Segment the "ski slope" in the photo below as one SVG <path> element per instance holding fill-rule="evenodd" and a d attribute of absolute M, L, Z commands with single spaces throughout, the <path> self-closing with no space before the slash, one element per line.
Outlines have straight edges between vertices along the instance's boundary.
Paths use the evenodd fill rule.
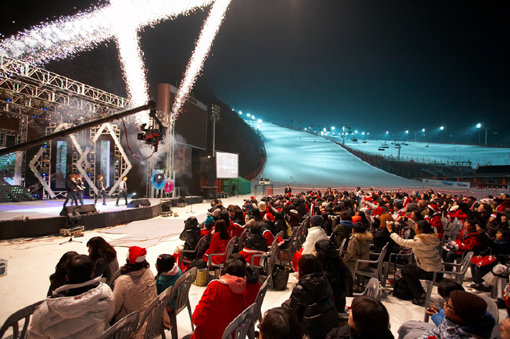
<path fill-rule="evenodd" d="M 291 184 L 295 186 L 321 187 L 356 186 L 422 186 L 421 182 L 407 179 L 385 172 L 366 163 L 336 144 L 322 137 L 281 127 L 267 122 L 262 122 L 260 130 L 265 143 L 267 158 L 261 177 L 270 179 L 273 184 L 279 185 Z"/>
<path fill-rule="evenodd" d="M 466 162 L 470 161 L 473 168 L 486 165 L 510 165 L 510 148 L 499 148 L 468 145 L 448 144 L 441 144 L 417 142 L 408 141 L 406 145 L 401 144 L 401 159 L 405 161 L 414 160 L 415 162 L 426 163 L 440 162 L 445 163 Z M 387 157 L 397 158 L 398 152 L 397 148 L 390 141 L 376 140 L 366 140 L 366 144 L 360 140 L 353 142 L 350 138 L 346 138 L 345 143 L 347 147 L 361 151 L 365 153 Z M 390 146 L 383 151 L 378 149 L 383 145 Z M 337 138 L 338 142 L 342 142 L 342 138 Z"/>

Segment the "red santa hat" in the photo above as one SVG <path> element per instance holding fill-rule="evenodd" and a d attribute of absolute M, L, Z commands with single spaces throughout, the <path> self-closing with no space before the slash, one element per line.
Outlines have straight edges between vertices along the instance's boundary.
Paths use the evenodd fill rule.
<path fill-rule="evenodd" d="M 128 253 L 128 260 L 131 264 L 140 263 L 144 261 L 145 261 L 147 252 L 145 248 L 142 248 L 137 246 L 133 246 L 129 248 Z"/>
<path fill-rule="evenodd" d="M 275 221 L 275 217 L 270 213 L 267 213 L 264 215 L 264 219 L 270 221 L 274 222 Z"/>
<path fill-rule="evenodd" d="M 403 207 L 405 207 L 413 200 L 408 196 L 407 196 L 404 198 Z"/>
<path fill-rule="evenodd" d="M 352 223 L 355 224 L 359 222 L 361 223 L 362 221 L 361 216 L 353 216 L 352 219 Z"/>
<path fill-rule="evenodd" d="M 384 213 L 384 209 L 381 207 L 377 207 L 373 210 L 372 215 L 375 216 L 379 216 L 383 214 Z"/>
<path fill-rule="evenodd" d="M 439 209 L 437 205 L 432 203 L 428 205 L 428 209 L 429 208 L 434 212 L 439 212 Z"/>
<path fill-rule="evenodd" d="M 503 207 L 503 204 L 501 204 L 496 207 L 496 212 L 500 213 L 504 213 L 506 209 L 504 205 Z"/>

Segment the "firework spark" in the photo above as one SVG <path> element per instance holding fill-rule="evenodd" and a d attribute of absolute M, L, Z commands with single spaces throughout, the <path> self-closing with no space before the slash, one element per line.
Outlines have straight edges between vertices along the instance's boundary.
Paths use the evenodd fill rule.
<path fill-rule="evenodd" d="M 0 42 L 0 54 L 26 61 L 36 65 L 44 64 L 50 61 L 68 58 L 80 52 L 93 49 L 102 42 L 113 39 L 116 31 L 115 24 L 118 18 L 122 18 L 115 6 L 105 6 L 101 7 L 95 7 L 88 11 L 71 16 L 63 17 L 53 22 L 41 24 L 19 33 Z M 131 16 L 131 25 L 139 29 L 147 25 L 152 26 L 164 20 L 171 20 L 180 15 L 189 14 L 198 9 L 210 5 L 214 0 L 127 0 L 123 2 L 124 12 L 137 13 Z"/>
<path fill-rule="evenodd" d="M 223 20 L 231 0 L 112 0 L 110 6 L 96 7 L 87 12 L 80 13 L 73 16 L 63 17 L 54 22 L 39 25 L 0 42 L 0 56 L 2 54 L 38 65 L 54 60 L 68 58 L 80 52 L 92 49 L 104 41 L 115 39 L 127 92 L 132 105 L 140 105 L 148 102 L 148 88 L 142 50 L 140 49 L 138 32 L 147 25 L 152 26 L 164 20 L 170 20 L 179 15 L 189 14 L 198 9 L 213 4 L 190 59 L 176 96 L 172 109 L 173 119 L 176 119 L 200 72 Z M 146 114 L 137 119 L 146 119 Z"/>
<path fill-rule="evenodd" d="M 210 11 L 208 18 L 204 24 L 192 55 L 188 63 L 184 77 L 177 92 L 172 108 L 172 116 L 174 120 L 177 118 L 184 103 L 192 88 L 210 50 L 214 39 L 222 23 L 231 0 L 216 0 Z"/>

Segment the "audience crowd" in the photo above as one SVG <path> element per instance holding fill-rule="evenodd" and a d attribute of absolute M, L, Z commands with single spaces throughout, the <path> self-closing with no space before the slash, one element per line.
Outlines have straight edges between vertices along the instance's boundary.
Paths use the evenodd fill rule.
<path fill-rule="evenodd" d="M 494 331 L 502 338 L 510 338 L 510 321 L 506 317 L 497 328 L 497 308 L 508 308 L 510 301 L 509 268 L 510 198 L 505 194 L 478 199 L 470 196 L 450 195 L 427 191 L 417 193 L 363 191 L 359 189 L 342 192 L 332 189 L 292 194 L 292 189 L 287 186 L 285 195 L 267 196 L 259 200 L 252 197 L 241 205 L 223 206 L 220 200 L 213 200 L 206 220 L 201 225 L 194 216 L 186 220 L 180 238 L 184 243 L 173 253 L 159 255 L 155 264 L 158 274 L 154 276 L 146 259 L 146 249 L 135 246 L 129 248 L 128 257 L 120 269 L 115 249 L 99 236 L 87 242 L 89 256 L 70 251 L 63 255 L 51 276 L 47 299 L 35 310 L 29 331 L 29 338 L 97 337 L 112 324 L 133 311 L 143 313 L 154 298 L 176 282 L 183 273 L 193 267 L 217 278 L 210 281 L 192 315 L 195 328 L 191 338 L 220 338 L 228 324 L 255 300 L 263 275 L 274 275 L 273 271 L 265 272 L 261 260 L 270 249 L 278 250 L 278 263 L 297 272 L 298 282 L 282 306 L 268 310 L 259 325 L 259 338 L 393 338 L 388 311 L 378 299 L 364 295 L 355 297 L 350 306 L 346 306 L 346 297 L 353 296 L 353 291 L 362 291 L 366 280 L 356 278 L 356 270 L 368 269 L 368 264 L 359 265 L 358 259 L 370 259 L 371 252 L 380 252 L 385 245 L 388 249 L 385 261 L 401 267 L 389 283 L 407 291 L 412 303 L 423 306 L 433 322 L 405 322 L 399 330 L 399 338 L 490 338 Z M 460 262 L 468 252 L 472 252 L 471 273 L 474 283 L 469 286 L 474 293 L 464 291 L 463 286 L 451 280 L 442 263 Z M 435 271 L 439 278 L 439 293 L 444 299 L 444 305 L 425 305 L 426 294 L 420 280 L 431 280 Z M 300 248 L 292 248 L 297 231 L 304 233 Z M 142 325 L 132 337 L 141 338 L 145 329 Z M 231 241 L 233 245 L 231 254 L 226 252 Z M 166 307 L 172 310 L 175 299 Z M 170 326 L 167 320 L 162 319 L 166 328 Z M 484 292 L 492 292 L 493 299 Z"/>

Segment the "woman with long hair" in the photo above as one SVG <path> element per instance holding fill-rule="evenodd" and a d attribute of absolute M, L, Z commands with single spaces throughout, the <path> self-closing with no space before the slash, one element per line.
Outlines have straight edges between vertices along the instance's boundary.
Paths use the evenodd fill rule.
<path fill-rule="evenodd" d="M 351 272 L 341 259 L 335 246 L 330 240 L 321 240 L 315 243 L 315 248 L 316 256 L 319 260 L 333 290 L 333 294 L 336 308 L 339 313 L 344 313 L 346 304 L 346 296 L 352 296 L 353 290 L 353 277 Z"/>
<path fill-rule="evenodd" d="M 207 262 L 209 254 L 218 253 L 224 253 L 227 245 L 230 238 L 229 234 L 227 230 L 227 226 L 225 220 L 220 219 L 215 222 L 214 231 L 208 250 L 205 253 L 203 259 Z M 217 265 L 222 263 L 226 260 L 226 256 L 213 256 L 211 260 L 213 263 Z"/>
<path fill-rule="evenodd" d="M 74 251 L 69 251 L 63 254 L 55 268 L 55 272 L 49 276 L 50 286 L 46 296 L 51 296 L 54 290 L 61 286 L 65 285 L 67 283 L 66 274 L 66 265 L 69 259 L 73 257 L 78 255 L 78 253 Z"/>
<path fill-rule="evenodd" d="M 97 236 L 90 239 L 86 244 L 88 248 L 89 253 L 89 257 L 94 261 L 94 268 L 93 277 L 102 276 L 110 287 L 112 282 L 111 280 L 114 274 L 114 273 L 118 271 L 119 267 L 116 250 L 107 242 L 100 236 Z"/>

